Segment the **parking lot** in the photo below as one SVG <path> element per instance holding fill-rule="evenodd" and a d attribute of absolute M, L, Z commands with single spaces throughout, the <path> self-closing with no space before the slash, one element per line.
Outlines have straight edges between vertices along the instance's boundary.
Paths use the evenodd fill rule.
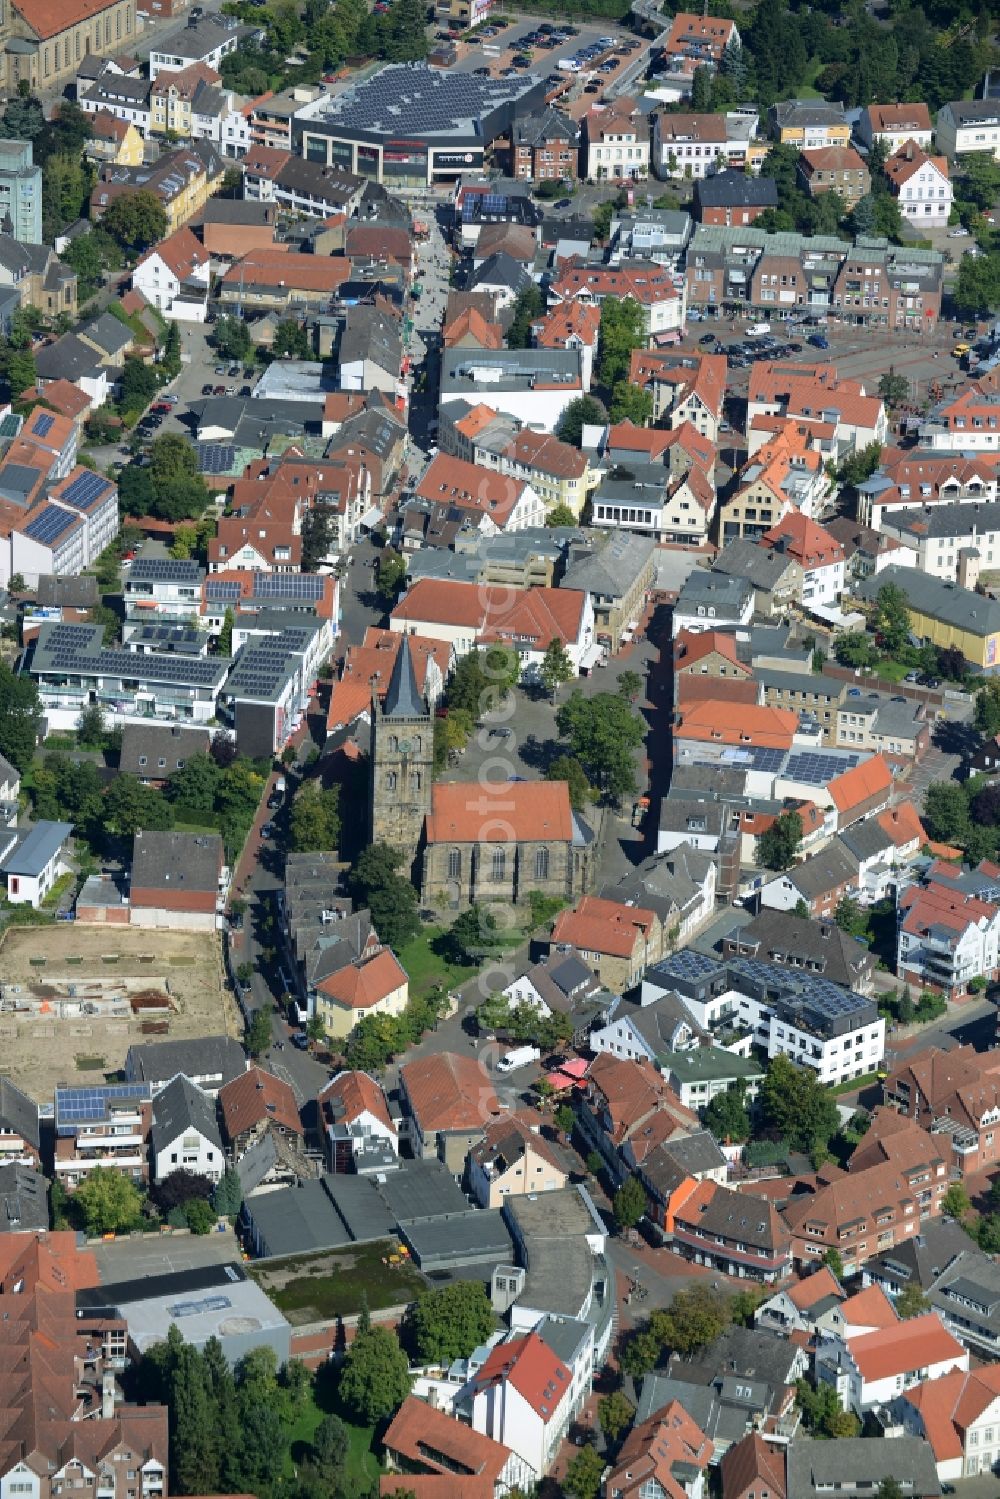
<path fill-rule="evenodd" d="M 571 33 L 555 46 L 527 45 L 524 39 L 541 31 L 542 25 L 557 29 L 553 23 L 541 19 L 519 21 L 492 36 L 483 34 L 485 28 L 480 28 L 475 38 L 459 46 L 460 57 L 452 71 L 467 72 L 486 68 L 494 78 L 523 70 L 514 67 L 514 57 L 528 56 L 531 64 L 522 71 L 556 76 L 556 80 L 572 86 L 567 92 L 578 98 L 591 78 L 599 86 L 613 81 L 626 65 L 633 65 L 649 44 L 613 23 L 572 23 Z M 569 60 L 585 49 L 599 46 L 605 38 L 612 38 L 612 46 L 604 45 L 577 74 L 558 68 L 559 60 Z M 635 49 L 627 57 L 615 48 L 631 44 Z M 602 63 L 608 63 L 607 73 L 598 71 Z M 563 30 L 571 28 L 568 22 Z"/>

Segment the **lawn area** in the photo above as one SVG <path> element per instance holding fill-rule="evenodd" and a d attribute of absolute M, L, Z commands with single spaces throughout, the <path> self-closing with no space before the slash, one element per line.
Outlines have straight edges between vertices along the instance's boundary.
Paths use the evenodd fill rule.
<path fill-rule="evenodd" d="M 870 1086 L 879 1080 L 879 1073 L 875 1071 L 855 1078 L 848 1079 L 837 1085 L 831 1086 L 829 1090 L 832 1094 L 837 1095 L 860 1090 Z"/>
<path fill-rule="evenodd" d="M 408 1302 L 427 1288 L 424 1280 L 408 1261 L 391 1269 L 382 1262 L 393 1250 L 388 1240 L 339 1251 L 287 1259 L 272 1267 L 250 1266 L 249 1271 L 293 1325 L 355 1314 L 361 1310 L 363 1292 L 372 1311 Z"/>
<path fill-rule="evenodd" d="M 478 970 L 476 965 L 461 965 L 450 962 L 433 950 L 433 944 L 448 928 L 436 925 L 428 925 L 422 929 L 419 935 L 398 951 L 399 960 L 409 979 L 411 997 L 422 998 L 438 985 L 451 989 L 473 978 Z M 497 946 L 502 950 L 520 945 L 532 929 L 531 913 L 518 911 L 504 913 L 511 918 L 511 925 L 499 926 L 504 916 L 498 917 Z"/>
<path fill-rule="evenodd" d="M 810 61 L 803 83 L 795 91 L 795 97 L 802 99 L 819 99 L 824 97 L 815 87 L 815 82 L 824 65 L 819 57 L 814 56 Z"/>
<path fill-rule="evenodd" d="M 383 1469 L 372 1449 L 375 1427 L 356 1425 L 355 1420 L 339 1402 L 336 1389 L 336 1373 L 330 1368 L 318 1370 L 308 1403 L 288 1433 L 288 1448 L 285 1461 L 285 1475 L 290 1478 L 294 1476 L 296 1462 L 300 1461 L 320 1421 L 328 1414 L 336 1414 L 349 1427 L 350 1443 L 345 1471 L 348 1482 L 345 1486 L 348 1493 L 368 1493 Z"/>
<path fill-rule="evenodd" d="M 912 668 L 904 662 L 897 661 L 887 657 L 879 658 L 876 670 L 879 677 L 897 683 L 901 681 Z"/>

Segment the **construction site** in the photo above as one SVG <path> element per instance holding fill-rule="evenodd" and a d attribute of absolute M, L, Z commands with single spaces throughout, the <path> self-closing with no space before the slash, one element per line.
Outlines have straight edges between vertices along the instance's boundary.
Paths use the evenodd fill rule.
<path fill-rule="evenodd" d="M 47 928 L 42 942 L 37 927 L 9 927 L 0 940 L 0 1041 L 9 1077 L 40 1104 L 50 1102 L 56 1085 L 84 1084 L 112 1078 L 122 1067 L 130 1044 L 222 1034 L 240 1037 L 242 1029 L 236 1003 L 225 983 L 217 934 L 99 927 L 71 923 Z"/>

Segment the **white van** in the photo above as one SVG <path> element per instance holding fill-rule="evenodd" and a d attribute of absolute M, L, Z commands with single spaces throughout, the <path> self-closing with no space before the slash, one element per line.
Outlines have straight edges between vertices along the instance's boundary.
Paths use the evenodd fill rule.
<path fill-rule="evenodd" d="M 582 65 L 576 58 L 572 57 L 560 59 L 556 65 L 558 69 L 573 73 L 580 72 Z"/>
<path fill-rule="evenodd" d="M 499 1060 L 496 1065 L 496 1071 L 504 1073 L 516 1070 L 540 1059 L 541 1054 L 539 1048 L 528 1046 L 521 1046 L 510 1051 Z"/>
<path fill-rule="evenodd" d="M 766 322 L 759 322 L 749 326 L 746 331 L 748 337 L 759 337 L 764 336 L 770 333 L 770 324 Z"/>

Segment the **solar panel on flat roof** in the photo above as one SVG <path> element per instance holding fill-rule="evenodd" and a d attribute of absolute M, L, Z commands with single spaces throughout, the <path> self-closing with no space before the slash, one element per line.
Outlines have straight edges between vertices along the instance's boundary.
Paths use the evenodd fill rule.
<path fill-rule="evenodd" d="M 254 598 L 267 598 L 286 597 L 317 601 L 321 599 L 325 590 L 326 580 L 321 575 L 307 574 L 271 574 L 261 572 L 254 574 L 253 593 Z"/>
<path fill-rule="evenodd" d="M 236 460 L 236 445 L 204 442 L 196 444 L 197 461 L 199 470 L 204 473 L 226 473 L 234 468 Z"/>

